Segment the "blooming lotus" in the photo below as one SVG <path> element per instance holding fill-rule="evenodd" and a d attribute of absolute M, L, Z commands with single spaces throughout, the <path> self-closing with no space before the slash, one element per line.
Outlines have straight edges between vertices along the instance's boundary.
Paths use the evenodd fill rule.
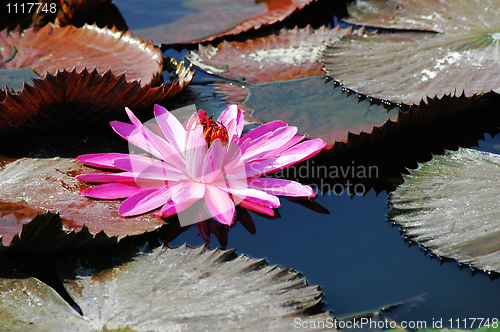
<path fill-rule="evenodd" d="M 145 213 L 160 208 L 156 213 L 159 217 L 165 218 L 185 210 L 200 200 L 204 200 L 205 210 L 218 221 L 226 225 L 232 225 L 235 212 L 235 204 L 265 214 L 274 215 L 274 208 L 280 207 L 280 201 L 275 195 L 298 197 L 314 197 L 316 193 L 309 187 L 287 179 L 265 178 L 261 177 L 302 161 L 318 153 L 326 145 L 320 138 L 302 142 L 306 135 L 296 135 L 298 129 L 281 121 L 274 121 L 263 125 L 242 136 L 244 124 L 242 112 L 234 104 L 225 109 L 216 121 L 200 110 L 182 124 L 163 107 L 155 104 L 154 113 L 157 123 L 151 127 L 143 125 L 130 110 L 125 108 L 132 124 L 115 121 L 110 123 L 115 132 L 132 144 L 151 154 L 152 158 L 141 155 L 114 153 L 89 154 L 80 156 L 76 159 L 85 165 L 122 171 L 114 173 L 78 175 L 78 179 L 88 182 L 101 184 L 81 192 L 85 196 L 101 199 L 112 199 L 127 198 L 120 206 L 119 213 L 126 217 Z"/>

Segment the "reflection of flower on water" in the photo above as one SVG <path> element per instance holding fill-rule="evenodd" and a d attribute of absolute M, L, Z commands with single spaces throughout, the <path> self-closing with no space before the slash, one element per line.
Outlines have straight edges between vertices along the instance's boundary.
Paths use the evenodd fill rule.
<path fill-rule="evenodd" d="M 123 171 L 119 173 L 78 175 L 79 180 L 101 184 L 81 193 L 87 196 L 102 199 L 128 198 L 120 205 L 119 212 L 122 216 L 134 216 L 160 208 L 156 213 L 160 217 L 165 218 L 178 214 L 182 226 L 205 220 L 211 217 L 225 225 L 232 225 L 235 213 L 235 204 L 265 214 L 274 215 L 274 209 L 281 205 L 276 195 L 299 197 L 315 197 L 311 188 L 290 180 L 260 177 L 280 170 L 317 154 L 326 145 L 320 138 L 303 142 L 304 135 L 296 136 L 297 128 L 280 121 L 273 121 L 251 131 L 242 137 L 243 127 L 243 114 L 235 105 L 229 106 L 215 122 L 201 110 L 189 118 L 183 125 L 163 107 L 155 105 L 156 124 L 150 129 L 142 124 L 128 108 L 126 110 L 132 125 L 115 121 L 110 124 L 118 134 L 134 145 L 153 155 L 155 159 L 144 156 L 114 153 L 102 153 L 78 156 L 77 160 L 86 165 Z"/>
<path fill-rule="evenodd" d="M 230 226 L 224 225 L 217 222 L 210 218 L 204 220 L 195 224 L 199 233 L 204 240 L 206 245 L 209 246 L 211 242 L 211 234 L 214 234 L 221 248 L 226 249 L 228 242 L 228 237 L 230 228 L 234 227 L 239 223 L 253 236 L 256 232 L 256 226 L 248 210 L 240 206 L 236 206 L 236 211 L 234 223 Z M 167 245 L 174 240 L 180 235 L 189 229 L 192 225 L 184 226 L 181 226 L 175 215 L 168 220 L 169 223 L 162 233 L 160 233 L 160 240 L 164 242 Z M 301 205 L 312 211 L 323 214 L 330 214 L 330 212 L 324 207 L 312 200 L 308 200 L 288 199 L 293 203 Z M 281 217 L 277 211 L 276 212 L 273 217 L 265 214 L 258 214 L 267 219 L 277 219 Z"/>

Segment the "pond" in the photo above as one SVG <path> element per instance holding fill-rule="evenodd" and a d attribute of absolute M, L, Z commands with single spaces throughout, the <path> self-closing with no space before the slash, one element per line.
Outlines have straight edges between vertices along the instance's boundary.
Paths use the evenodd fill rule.
<path fill-rule="evenodd" d="M 322 310 L 296 311 L 289 315 L 315 315 L 330 311 L 336 318 L 373 317 L 394 321 L 410 332 L 419 327 L 478 328 L 466 319 L 483 318 L 498 322 L 500 291 L 497 265 L 484 272 L 452 259 L 438 257 L 412 239 L 404 238 L 405 230 L 393 221 L 390 197 L 409 179 L 413 170 L 447 151 L 464 147 L 500 155 L 499 100 L 492 77 L 497 69 L 488 69 L 497 43 L 490 40 L 489 16 L 484 18 L 484 29 L 466 38 L 441 22 L 442 8 L 414 6 L 380 9 L 380 1 L 370 1 L 374 14 L 357 2 L 298 1 L 301 7 L 289 1 L 215 1 L 210 6 L 201 1 L 171 0 L 147 5 L 133 0 L 116 0 L 91 22 L 128 26 L 134 36 L 153 39 L 153 44 L 139 46 L 146 53 L 164 57 L 163 69 L 151 74 L 143 57 L 140 69 L 162 84 L 166 98 L 161 99 L 148 80 L 135 85 L 104 71 L 84 73 L 80 85 L 72 81 L 75 71 L 60 73 L 49 71 L 50 80 L 41 79 L 38 60 L 15 73 L 9 66 L 26 54 L 12 47 L 0 60 L 0 79 L 21 90 L 26 77 L 39 77 L 27 98 L 23 93 L 2 92 L 0 127 L 0 187 L 3 193 L 0 203 L 0 230 L 14 238 L 10 249 L 4 239 L 5 259 L 0 265 L 11 274 L 1 275 L 0 294 L 7 294 L 5 283 L 12 280 L 24 285 L 35 282 L 42 295 L 33 298 L 47 299 L 45 315 L 67 301 L 73 308 L 60 314 L 85 326 L 106 330 L 107 319 L 83 322 L 72 316 L 74 309 L 92 318 L 100 304 L 89 304 L 91 282 L 108 282 L 122 273 L 109 272 L 140 260 L 163 243 L 171 248 L 199 247 L 206 243 L 211 248 L 236 248 L 236 253 L 298 271 L 310 285 L 318 285 L 323 295 Z M 91 171 L 73 160 L 84 153 L 128 153 L 131 147 L 116 135 L 128 131 L 115 122 L 111 130 L 108 119 L 129 122 L 122 110 L 127 102 L 142 123 L 152 118 L 153 103 L 165 106 L 182 122 L 195 110 L 203 109 L 215 119 L 232 103 L 243 110 L 246 132 L 275 120 L 283 120 L 311 139 L 322 138 L 328 147 L 312 159 L 271 175 L 309 185 L 318 196 L 313 200 L 279 196 L 281 204 L 273 217 L 237 207 L 235 224 L 228 228 L 212 219 L 205 234 L 193 225 L 181 232 L 175 217 L 164 217 L 167 224 L 151 213 L 141 215 L 126 225 L 117 213 L 122 200 L 91 200 L 78 193 L 93 186 L 74 179 Z M 49 209 L 60 210 L 63 225 L 75 229 L 79 235 L 63 233 L 53 216 L 50 223 L 56 240 L 40 239 L 23 229 L 38 247 L 34 251 L 15 235 L 31 213 Z M 113 61 L 130 66 L 136 57 L 126 44 L 111 51 L 121 59 L 104 62 L 113 70 Z M 14 158 L 39 158 L 30 170 L 16 170 Z M 87 244 L 93 254 L 104 248 L 103 261 L 94 265 L 85 262 Z M 449 19 L 451 26 L 469 10 L 457 5 Z M 395 10 L 402 12 L 402 20 L 381 24 Z M 104 235 L 88 236 L 86 226 L 93 235 L 103 229 L 107 235 L 120 237 L 118 245 Z M 161 278 L 161 271 L 146 268 L 143 276 Z M 179 262 L 179 280 L 192 278 Z M 161 286 L 154 285 L 145 297 L 162 298 L 156 292 Z M 102 46 L 119 35 L 106 32 Z M 199 277 L 202 283 L 217 273 L 208 271 Z M 186 317 L 176 318 L 182 323 L 196 313 L 186 311 Z M 27 262 L 16 266 L 17 257 L 28 257 Z M 32 269 L 25 267 L 39 258 L 41 263 Z M 51 251 L 51 242 L 62 243 L 58 250 Z M 92 37 L 86 37 L 87 47 L 93 50 Z M 483 72 L 485 79 L 477 77 L 474 67 Z M 20 112 L 13 105 L 21 105 L 30 111 Z M 90 101 L 91 107 L 87 115 L 81 113 Z M 90 91 L 76 90 L 89 83 Z M 0 303 L 10 303 L 6 296 L 1 295 Z M 42 281 L 15 274 L 19 271 Z M 53 197 L 65 194 L 67 202 Z M 72 58 L 63 56 L 61 61 L 71 63 Z M 238 288 L 232 298 L 255 290 L 238 293 Z M 188 67 L 194 63 L 194 78 Z M 176 67 L 172 58 L 185 65 Z M 28 128 L 27 135 L 15 131 Z M 445 44 L 453 51 L 441 51 Z M 43 62 L 53 56 L 40 56 Z M 471 80 L 465 78 L 474 68 Z"/>

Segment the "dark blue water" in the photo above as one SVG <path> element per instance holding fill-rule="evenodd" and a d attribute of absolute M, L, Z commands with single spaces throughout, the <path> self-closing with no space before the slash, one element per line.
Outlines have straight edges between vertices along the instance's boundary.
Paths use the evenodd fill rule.
<path fill-rule="evenodd" d="M 372 190 L 365 196 L 356 196 L 352 199 L 346 194 L 337 196 L 330 192 L 315 200 L 330 211 L 330 215 L 319 214 L 281 198 L 282 206 L 279 210 L 281 218 L 270 221 L 251 212 L 258 231 L 253 236 L 239 223 L 230 229 L 227 248 L 237 248 L 237 252 L 256 258 L 266 257 L 269 263 L 293 268 L 303 274 L 311 284 L 321 286 L 325 296 L 326 310 L 332 310 L 335 316 L 344 317 L 367 311 L 377 311 L 389 305 L 417 298 L 424 301 L 411 301 L 394 312 L 384 315 L 400 323 L 425 322 L 430 329 L 434 321 L 442 321 L 442 327 L 449 327 L 452 318 L 453 328 L 457 327 L 456 319 L 460 319 L 460 328 L 478 328 L 478 322 L 471 326 L 472 320 L 467 320 L 468 325 L 464 326 L 463 318 L 500 318 L 500 279 L 492 281 L 487 274 L 480 272 L 473 274 L 469 268 L 461 269 L 456 261 L 442 261 L 427 254 L 417 245 L 409 247 L 401 233 L 400 228 L 388 221 L 386 215 L 389 211 L 387 194 L 383 193 L 377 196 Z M 193 227 L 169 245 L 173 246 L 185 244 L 200 245 L 204 242 Z M 493 137 L 486 134 L 486 140 L 479 142 L 478 150 L 500 154 L 500 135 Z M 219 244 L 212 234 L 212 249 Z M 201 83 L 212 78 L 198 75 Z M 173 52 L 169 56 L 181 58 L 181 54 Z"/>
<path fill-rule="evenodd" d="M 383 193 L 377 196 L 371 190 L 365 197 L 327 194 L 315 200 L 330 211 L 330 215 L 318 214 L 281 197 L 282 207 L 278 210 L 282 217 L 275 220 L 268 220 L 250 212 L 256 225 L 257 233 L 251 236 L 239 223 L 229 230 L 228 248 L 237 248 L 237 252 L 256 258 L 267 257 L 269 263 L 293 268 L 306 276 L 310 284 L 321 286 L 325 296 L 326 308 L 339 318 L 366 311 L 376 311 L 388 305 L 420 296 L 423 301 L 402 307 L 396 314 L 386 314 L 398 322 L 425 321 L 432 328 L 431 322 L 443 319 L 443 327 L 449 326 L 449 319 L 459 319 L 477 317 L 498 318 L 500 305 L 500 280 L 491 280 L 487 274 L 479 272 L 473 276 L 469 268 L 460 269 L 455 261 L 441 261 L 436 258 L 431 259 L 419 246 L 408 246 L 398 228 L 388 221 L 386 215 L 389 211 L 387 194 Z M 174 246 L 186 243 L 193 245 L 201 245 L 203 241 L 194 227 L 169 244 Z M 495 145 L 500 145 L 500 139 L 488 137 L 487 141 L 480 142 L 480 150 L 495 151 Z M 217 240 L 212 236 L 212 247 L 217 247 Z"/>

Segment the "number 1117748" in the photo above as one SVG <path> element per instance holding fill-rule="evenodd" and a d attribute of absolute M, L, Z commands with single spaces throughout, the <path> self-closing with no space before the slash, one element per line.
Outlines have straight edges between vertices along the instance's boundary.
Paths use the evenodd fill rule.
<path fill-rule="evenodd" d="M 30 2 L 24 3 L 6 3 L 7 9 L 9 14 L 30 14 L 35 12 L 38 13 L 57 13 L 57 7 L 56 3 L 40 3 Z"/>

